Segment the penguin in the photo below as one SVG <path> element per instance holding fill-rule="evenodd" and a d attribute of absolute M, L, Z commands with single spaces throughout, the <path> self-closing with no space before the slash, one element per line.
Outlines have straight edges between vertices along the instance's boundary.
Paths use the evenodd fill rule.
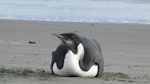
<path fill-rule="evenodd" d="M 52 74 L 54 74 L 60 76 L 69 77 L 73 76 L 78 77 L 101 77 L 103 75 L 104 67 L 104 57 L 102 55 L 102 51 L 99 43 L 94 39 L 89 38 L 77 35 L 78 34 L 72 33 L 62 33 L 60 34 L 52 34 L 52 35 L 57 37 L 58 38 L 62 41 L 58 46 L 55 51 L 52 52 L 52 56 L 51 67 Z"/>

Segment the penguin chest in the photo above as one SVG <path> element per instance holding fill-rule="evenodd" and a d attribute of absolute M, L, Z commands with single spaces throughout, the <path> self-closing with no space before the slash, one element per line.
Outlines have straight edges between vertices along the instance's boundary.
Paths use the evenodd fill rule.
<path fill-rule="evenodd" d="M 53 66 L 53 71 L 56 75 L 65 76 L 73 76 L 88 77 L 95 77 L 96 76 L 98 71 L 98 67 L 95 65 L 93 65 L 89 71 L 84 71 L 80 68 L 79 61 L 81 56 L 75 55 L 74 53 L 70 52 L 68 52 L 65 57 L 64 62 L 63 68 L 62 69 L 58 69 L 57 66 L 57 65 L 55 62 Z"/>
<path fill-rule="evenodd" d="M 69 76 L 77 74 L 77 73 L 79 69 L 79 62 L 76 57 L 77 56 L 73 54 L 68 52 L 65 57 L 63 67 L 62 69 L 58 69 L 57 66 L 56 62 L 55 64 L 54 62 L 53 68 L 53 72 L 57 75 L 65 76 Z"/>

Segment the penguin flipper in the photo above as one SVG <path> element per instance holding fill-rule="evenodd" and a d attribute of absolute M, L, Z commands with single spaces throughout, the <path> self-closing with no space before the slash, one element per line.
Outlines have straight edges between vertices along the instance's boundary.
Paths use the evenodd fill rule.
<path fill-rule="evenodd" d="M 58 69 L 64 68 L 63 67 L 65 55 L 67 51 L 67 49 L 65 45 L 64 44 L 60 44 L 57 48 L 55 52 L 54 50 L 52 53 L 52 60 L 51 67 L 53 67 L 53 64 L 56 62 Z"/>

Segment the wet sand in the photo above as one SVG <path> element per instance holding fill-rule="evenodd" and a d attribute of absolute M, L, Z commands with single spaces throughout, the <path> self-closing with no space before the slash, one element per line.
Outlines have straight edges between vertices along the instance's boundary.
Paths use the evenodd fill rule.
<path fill-rule="evenodd" d="M 10 20 L 0 20 L 0 84 L 42 84 L 40 83 L 47 84 L 55 84 L 64 83 L 68 84 L 70 83 L 75 84 L 79 83 L 79 84 L 83 83 L 90 84 L 92 83 L 97 84 L 101 83 L 102 84 L 144 84 L 150 84 L 150 25 L 138 24 L 123 24 L 101 23 L 84 23 L 62 22 L 56 22 L 36 21 L 32 21 Z M 81 35 L 91 37 L 97 39 L 100 44 L 102 48 L 104 59 L 105 57 L 104 75 L 100 78 L 91 78 L 69 77 L 60 77 L 52 75 L 50 69 L 51 57 L 51 53 L 57 46 L 60 42 L 60 40 L 50 34 L 53 33 L 62 33 L 64 32 L 74 32 Z"/>

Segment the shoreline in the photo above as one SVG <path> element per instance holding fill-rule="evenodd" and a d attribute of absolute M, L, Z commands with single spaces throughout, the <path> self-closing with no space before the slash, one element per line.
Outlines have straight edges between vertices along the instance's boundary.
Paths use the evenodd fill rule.
<path fill-rule="evenodd" d="M 126 24 L 139 25 L 150 25 L 149 23 L 123 23 L 119 22 L 121 23 L 117 22 L 119 23 L 115 22 L 84 22 L 70 21 L 48 21 L 44 20 L 46 21 L 42 20 L 27 20 L 13 19 L 0 19 L 0 21 L 7 21 L 5 22 L 10 21 L 16 21 L 21 22 L 19 21 L 24 22 L 44 22 L 48 23 L 46 22 L 51 23 L 77 23 L 88 24 L 92 23 L 91 24 L 93 23 L 94 24 Z"/>
<path fill-rule="evenodd" d="M 27 81 L 30 84 L 35 84 L 38 82 L 42 83 L 43 82 L 47 84 L 51 82 L 52 83 L 61 83 L 62 81 L 69 84 L 73 81 L 72 83 L 96 83 L 109 84 L 107 83 L 116 84 L 128 83 L 132 84 L 139 83 L 139 84 L 144 83 L 150 83 L 150 67 L 149 63 L 150 63 L 149 59 L 150 54 L 149 49 L 150 51 L 150 38 L 149 40 L 150 32 L 150 24 L 139 24 L 117 23 L 93 23 L 71 22 L 40 21 L 20 20 L 0 20 L 0 68 L 4 67 L 6 71 L 13 68 L 20 69 L 20 68 L 24 70 L 27 68 L 31 68 L 31 70 L 41 69 L 50 72 L 51 52 L 56 49 L 57 46 L 60 42 L 60 40 L 50 35 L 52 33 L 74 32 L 78 34 L 96 39 L 100 44 L 102 48 L 104 59 L 105 57 L 105 64 L 104 68 L 105 68 L 104 72 L 106 77 L 106 72 L 109 79 L 112 75 L 115 79 L 116 76 L 116 80 L 107 80 L 107 78 L 101 79 L 94 79 L 90 78 L 90 80 L 85 78 L 71 77 L 72 78 L 66 77 L 53 77 L 47 78 L 47 76 L 43 78 L 39 76 L 38 78 L 34 77 L 28 78 L 29 76 L 22 78 L 13 76 L 14 77 L 10 78 L 8 73 L 2 77 L 0 77 L 0 84 L 1 80 L 5 80 L 1 83 L 7 84 L 11 84 L 13 80 L 15 84 L 23 83 L 23 81 Z M 130 77 L 129 79 L 121 79 L 117 76 L 120 74 L 126 75 Z M 37 42 L 34 44 L 30 44 L 29 41 Z M 37 82 L 32 83 L 32 80 Z M 39 79 L 45 79 L 42 81 Z M 20 81 L 17 80 L 20 79 Z"/>

